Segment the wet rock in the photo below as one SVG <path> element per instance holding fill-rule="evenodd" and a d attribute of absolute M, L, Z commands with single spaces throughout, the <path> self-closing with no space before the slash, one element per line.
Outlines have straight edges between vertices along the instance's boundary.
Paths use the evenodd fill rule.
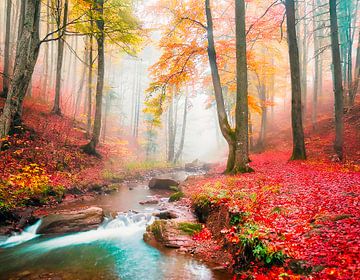
<path fill-rule="evenodd" d="M 160 189 L 171 190 L 171 187 L 175 187 L 179 186 L 179 182 L 175 180 L 171 179 L 153 178 L 152 178 L 149 183 L 149 185 L 148 185 L 150 189 Z"/>
<path fill-rule="evenodd" d="M 96 228 L 102 223 L 104 218 L 104 214 L 103 209 L 96 207 L 91 207 L 87 209 L 81 210 L 64 211 L 59 213 L 49 215 L 44 217 L 40 226 L 37 233 L 42 234 L 60 234 L 91 230 Z"/>
<path fill-rule="evenodd" d="M 154 204 L 158 204 L 159 202 L 159 200 L 154 198 L 155 199 L 151 199 L 140 201 L 139 204 L 144 205 Z"/>
<path fill-rule="evenodd" d="M 204 163 L 202 167 L 203 170 L 205 171 L 209 171 L 215 168 L 215 166 L 216 168 L 218 164 L 214 163 Z"/>
<path fill-rule="evenodd" d="M 174 211 L 170 210 L 168 211 L 164 211 L 157 213 L 154 214 L 154 216 L 158 217 L 158 218 L 163 220 L 174 219 L 178 218 L 180 216 Z"/>
<path fill-rule="evenodd" d="M 27 225 L 34 224 L 37 220 L 37 218 L 33 216 L 33 209 L 30 208 L 20 213 L 19 214 L 20 218 L 21 217 L 19 222 L 16 227 L 19 231 L 20 230 L 24 229 Z"/>
<path fill-rule="evenodd" d="M 195 160 L 190 163 L 186 163 L 185 166 L 185 171 L 190 172 L 195 172 L 201 170 L 203 167 L 203 163 L 202 163 L 197 159 Z"/>
<path fill-rule="evenodd" d="M 73 187 L 69 189 L 68 188 L 67 193 L 70 194 L 75 195 L 79 195 L 83 193 L 83 192 L 80 188 L 76 187 Z"/>
<path fill-rule="evenodd" d="M 145 233 L 143 237 L 144 241 L 153 244 L 157 244 L 164 247 L 177 249 L 182 248 L 188 248 L 194 246 L 194 242 L 190 235 L 185 233 L 179 229 L 179 221 L 169 220 L 158 220 L 151 225 L 147 227 L 147 231 Z"/>

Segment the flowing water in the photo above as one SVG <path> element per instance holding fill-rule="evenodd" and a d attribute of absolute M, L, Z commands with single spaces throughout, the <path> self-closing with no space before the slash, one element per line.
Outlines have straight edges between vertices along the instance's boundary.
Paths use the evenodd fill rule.
<path fill-rule="evenodd" d="M 95 201 L 79 202 L 65 207 L 85 206 L 89 205 L 103 207 L 106 211 L 119 212 L 114 219 L 107 218 L 98 229 L 89 231 L 53 237 L 42 236 L 36 234 L 36 229 L 40 226 L 41 220 L 29 227 L 21 235 L 14 235 L 8 238 L 0 237 L 0 279 L 73 279 L 86 280 L 90 279 L 155 280 L 169 279 L 179 280 L 185 279 L 214 280 L 229 279 L 229 275 L 212 270 L 208 265 L 187 256 L 181 255 L 171 250 L 160 251 L 146 244 L 142 239 L 146 226 L 153 221 L 152 208 L 139 205 L 138 201 L 153 195 L 160 195 L 165 196 L 169 193 L 149 190 L 144 184 L 133 184 L 122 187 L 116 194 L 98 197 Z M 181 178 L 187 174 L 175 174 Z"/>

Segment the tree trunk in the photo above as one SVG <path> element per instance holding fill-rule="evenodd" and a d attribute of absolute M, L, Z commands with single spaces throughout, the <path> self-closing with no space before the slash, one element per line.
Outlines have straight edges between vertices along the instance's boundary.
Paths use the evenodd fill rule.
<path fill-rule="evenodd" d="M 305 121 L 307 110 L 307 70 L 308 48 L 308 40 L 307 35 L 308 37 L 307 31 L 308 33 L 307 20 L 307 4 L 305 0 L 303 3 L 304 7 L 303 32 L 303 36 L 302 45 L 303 43 L 302 52 L 301 74 L 301 86 L 303 110 L 302 112 L 303 124 Z M 300 33 L 296 35 L 300 36 Z"/>
<path fill-rule="evenodd" d="M 139 65 L 138 66 L 138 67 L 135 78 L 136 79 L 135 88 L 135 99 L 134 118 L 133 132 L 133 136 L 136 140 L 138 137 L 139 125 L 140 111 L 140 107 L 141 87 L 141 69 Z"/>
<path fill-rule="evenodd" d="M 173 101 L 175 94 L 175 92 L 173 92 L 170 100 L 170 104 L 168 114 L 168 156 L 167 161 L 170 163 L 174 161 L 175 147 L 175 140 L 176 136 L 175 134 L 176 128 L 174 124 L 174 106 Z"/>
<path fill-rule="evenodd" d="M 0 138 L 5 137 L 9 132 L 12 126 L 19 121 L 17 114 L 21 109 L 25 95 L 29 85 L 31 78 L 38 56 L 40 47 L 39 30 L 39 25 L 41 6 L 41 0 L 26 0 L 26 6 L 25 23 L 21 35 L 16 52 L 16 56 L 13 77 L 11 81 L 9 90 L 5 105 L 0 120 Z"/>
<path fill-rule="evenodd" d="M 293 146 L 293 150 L 292 154 L 291 159 L 294 160 L 306 159 L 306 156 L 302 118 L 301 86 L 300 77 L 299 54 L 296 34 L 295 21 L 295 11 L 294 0 L 286 0 L 285 4 L 286 8 L 287 24 L 287 29 L 289 50 L 289 54 L 291 75 L 292 99 L 292 126 Z"/>
<path fill-rule="evenodd" d="M 323 28 L 324 28 L 325 23 L 324 22 L 323 17 L 325 13 L 323 8 L 321 7 L 325 5 L 323 5 L 321 0 L 316 0 L 317 6 L 319 10 L 318 15 L 318 22 L 322 21 L 324 23 L 319 23 L 318 26 L 318 39 L 319 49 L 321 49 L 322 50 L 324 46 L 323 42 L 323 38 L 325 37 Z M 319 64 L 318 91 L 318 96 L 322 96 L 323 80 L 323 52 L 319 53 Z"/>
<path fill-rule="evenodd" d="M 255 147 L 254 146 L 254 142 L 253 127 L 252 116 L 250 111 L 249 113 L 249 149 L 250 151 L 254 151 Z"/>
<path fill-rule="evenodd" d="M 236 77 L 237 83 L 236 106 L 235 120 L 236 124 L 235 133 L 236 138 L 235 149 L 235 164 L 232 173 L 238 173 L 251 172 L 252 170 L 249 166 L 249 150 L 248 127 L 248 88 L 247 65 L 246 35 L 245 10 L 245 0 L 235 0 L 235 13 L 236 35 Z"/>
<path fill-rule="evenodd" d="M 320 48 L 319 47 L 319 42 L 318 29 L 320 28 L 318 24 L 316 24 L 317 19 L 316 8 L 315 0 L 313 0 L 312 5 L 313 3 L 313 29 L 314 51 L 314 71 L 315 71 L 313 87 L 312 109 L 312 126 L 314 131 L 317 127 L 317 107 L 318 103 L 319 87 L 320 56 L 319 52 Z"/>
<path fill-rule="evenodd" d="M 360 76 L 360 31 L 359 33 L 358 42 L 356 59 L 355 70 L 355 74 L 353 86 L 351 91 L 350 100 L 350 105 L 353 106 L 354 104 L 356 95 L 359 88 Z"/>
<path fill-rule="evenodd" d="M 105 110 L 103 118 L 103 123 L 102 136 L 102 140 L 104 144 L 106 140 L 107 130 L 108 117 L 110 109 L 111 103 L 111 94 L 110 91 L 106 97 L 105 108 Z"/>
<path fill-rule="evenodd" d="M 267 123 L 267 116 L 268 108 L 266 104 L 266 89 L 264 84 L 260 83 L 258 89 L 259 97 L 261 104 L 261 123 L 259 136 L 257 144 L 257 147 L 258 151 L 263 151 L 265 146 L 265 142 Z"/>
<path fill-rule="evenodd" d="M 65 0 L 63 14 L 63 22 L 62 26 L 63 28 L 59 33 L 58 47 L 57 58 L 56 77 L 55 94 L 54 107 L 53 105 L 52 113 L 57 115 L 61 115 L 60 100 L 61 82 L 62 74 L 62 70 L 64 51 L 64 37 L 66 29 L 65 27 L 67 23 L 68 9 L 68 0 Z M 61 20 L 60 21 L 61 14 L 59 10 L 58 28 L 61 28 L 60 24 Z"/>
<path fill-rule="evenodd" d="M 89 64 L 89 56 L 87 52 L 87 50 L 85 47 L 84 53 L 84 57 L 85 65 L 83 65 L 83 71 L 82 71 L 80 83 L 79 88 L 77 92 L 75 104 L 74 109 L 73 119 L 75 120 L 77 115 L 79 111 L 81 100 L 83 93 L 86 76 L 87 65 Z M 85 102 L 84 107 L 86 107 L 86 103 Z M 87 42 L 84 44 L 86 44 Z"/>
<path fill-rule="evenodd" d="M 95 9 L 98 14 L 98 18 L 96 19 L 96 23 L 98 31 L 96 38 L 98 50 L 98 71 L 97 75 L 96 96 L 96 103 L 94 123 L 92 137 L 89 143 L 82 148 L 87 153 L 91 154 L 98 155 L 96 150 L 99 140 L 101 130 L 102 108 L 102 101 L 104 81 L 105 68 L 104 67 L 104 42 L 105 38 L 104 33 L 104 20 L 103 18 L 104 14 L 104 10 L 103 6 L 104 4 L 104 0 L 97 0 Z"/>
<path fill-rule="evenodd" d="M 18 44 L 24 27 L 24 23 L 26 8 L 25 2 L 23 1 L 21 1 L 20 4 L 20 11 L 19 20 L 18 29 L 17 40 L 17 44 Z"/>
<path fill-rule="evenodd" d="M 182 129 L 180 142 L 179 147 L 174 159 L 174 163 L 180 162 L 179 161 L 183 151 L 185 139 L 186 126 L 187 118 L 188 97 L 188 91 L 186 94 L 184 107 L 183 118 Z"/>
<path fill-rule="evenodd" d="M 49 44 L 47 43 L 45 47 L 45 58 L 44 56 L 45 63 L 44 68 L 43 81 L 41 89 L 43 93 L 43 100 L 46 100 L 47 98 L 48 85 L 49 73 Z M 49 0 L 47 0 L 46 15 L 46 20 L 47 18 L 46 25 L 46 33 L 47 35 L 50 31 L 50 23 L 49 25 L 50 17 L 50 5 Z"/>
<path fill-rule="evenodd" d="M 88 89 L 87 100 L 86 98 L 87 103 L 85 107 L 87 106 L 87 119 L 86 134 L 89 139 L 91 136 L 91 128 L 92 108 L 92 92 L 93 72 L 93 37 L 94 36 L 90 35 L 89 44 L 89 60 L 88 79 Z M 91 25 L 92 27 L 93 23 L 91 20 Z M 93 30 L 93 28 L 90 29 Z"/>
<path fill-rule="evenodd" d="M 210 0 L 205 0 L 205 4 L 207 23 L 207 31 L 208 47 L 207 49 L 211 71 L 213 85 L 214 89 L 215 97 L 217 108 L 218 119 L 220 128 L 222 134 L 226 140 L 229 146 L 229 151 L 226 172 L 231 172 L 234 166 L 235 134 L 232 130 L 229 124 L 228 119 L 226 112 L 219 73 L 216 54 L 213 31 L 213 23 L 210 4 Z"/>
<path fill-rule="evenodd" d="M 343 158 L 343 133 L 344 129 L 343 118 L 343 91 L 342 82 L 341 63 L 339 45 L 338 25 L 337 20 L 336 0 L 329 0 L 330 10 L 330 18 L 331 38 L 332 60 L 334 73 L 333 77 L 334 81 L 335 109 L 335 125 L 336 135 L 334 144 L 334 148 L 337 155 L 340 160 L 344 159 Z"/>
<path fill-rule="evenodd" d="M 7 0 L 6 7 L 6 19 L 5 36 L 4 57 L 3 81 L 3 87 L 2 91 L 1 96 L 6 98 L 8 93 L 10 81 L 10 76 L 9 78 L 10 72 L 10 32 L 11 20 L 12 6 L 12 2 L 11 0 Z"/>
<path fill-rule="evenodd" d="M 134 69 L 132 85 L 132 93 L 131 112 L 131 117 L 130 126 L 132 135 L 134 135 L 135 120 L 136 102 L 136 86 L 138 71 L 138 63 L 136 59 L 134 62 Z"/>

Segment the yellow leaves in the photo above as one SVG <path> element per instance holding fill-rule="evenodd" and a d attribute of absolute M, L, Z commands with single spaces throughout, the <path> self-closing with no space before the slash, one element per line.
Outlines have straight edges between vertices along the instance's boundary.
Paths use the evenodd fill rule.
<path fill-rule="evenodd" d="M 258 99 L 251 95 L 249 95 L 248 98 L 248 104 L 250 109 L 259 114 L 261 114 L 261 108 L 258 104 Z"/>
<path fill-rule="evenodd" d="M 106 42 L 117 47 L 120 51 L 135 55 L 139 49 L 142 42 L 142 37 L 146 35 L 146 31 L 142 28 L 140 20 L 134 15 L 133 5 L 131 0 L 109 0 L 104 2 L 104 13 L 103 17 Z M 70 14 L 71 19 L 82 18 L 77 23 L 72 25 L 72 28 L 77 32 L 87 34 L 97 35 L 99 31 L 98 30 L 96 24 L 90 24 L 100 18 L 100 15 L 92 8 L 94 5 L 94 0 L 76 0 Z"/>
<path fill-rule="evenodd" d="M 8 182 L 12 187 L 23 189 L 21 188 L 26 188 L 34 192 L 38 192 L 40 191 L 50 183 L 50 179 L 45 170 L 38 165 L 36 164 L 30 164 L 21 168 L 20 173 L 15 175 L 11 175 L 8 180 Z"/>

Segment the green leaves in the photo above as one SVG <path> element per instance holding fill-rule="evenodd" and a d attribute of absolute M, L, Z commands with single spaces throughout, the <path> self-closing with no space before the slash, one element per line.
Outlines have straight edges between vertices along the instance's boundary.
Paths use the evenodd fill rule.
<path fill-rule="evenodd" d="M 74 32 L 96 37 L 99 31 L 95 23 L 101 16 L 103 17 L 104 23 L 104 28 L 105 42 L 115 47 L 118 51 L 134 55 L 139 51 L 143 41 L 142 37 L 146 35 L 146 31 L 142 27 L 139 19 L 135 16 L 133 8 L 132 1 L 128 0 L 109 0 L 104 2 L 104 12 L 103 16 L 97 12 L 95 8 L 96 4 L 96 0 L 74 0 L 74 4 L 71 13 L 71 18 L 76 18 L 81 17 L 82 20 L 73 25 Z"/>

